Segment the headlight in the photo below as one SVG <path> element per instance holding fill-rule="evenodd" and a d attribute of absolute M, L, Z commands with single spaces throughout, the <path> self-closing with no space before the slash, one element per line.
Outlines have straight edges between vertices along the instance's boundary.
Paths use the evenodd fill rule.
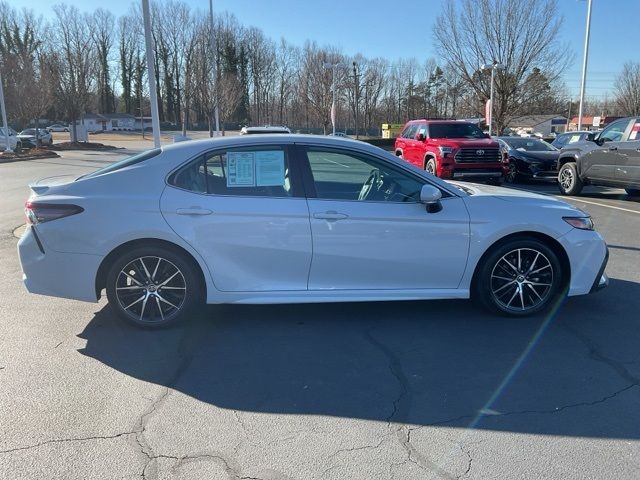
<path fill-rule="evenodd" d="M 575 228 L 583 230 L 594 230 L 594 223 L 591 217 L 587 216 L 588 217 L 563 217 L 563 220 Z"/>
<path fill-rule="evenodd" d="M 441 157 L 443 157 L 447 155 L 447 154 L 451 154 L 453 152 L 453 148 L 452 147 L 444 146 L 440 146 L 438 147 Z"/>

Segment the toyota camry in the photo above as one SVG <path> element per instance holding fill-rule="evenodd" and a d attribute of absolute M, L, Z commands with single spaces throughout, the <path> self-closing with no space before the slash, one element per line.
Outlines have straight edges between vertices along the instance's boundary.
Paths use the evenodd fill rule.
<path fill-rule="evenodd" d="M 31 184 L 32 194 L 25 207 L 29 225 L 18 244 L 24 283 L 31 293 L 97 302 L 105 290 L 112 309 L 122 318 L 141 327 L 160 327 L 182 321 L 201 303 L 248 303 L 252 304 L 471 298 L 496 313 L 519 317 L 551 309 L 566 296 L 588 294 L 606 285 L 607 247 L 588 214 L 555 198 L 502 188 L 464 183 L 448 183 L 376 147 L 361 142 L 333 137 L 290 135 L 261 135 L 186 142 L 149 150 L 78 178 L 56 178 Z"/>

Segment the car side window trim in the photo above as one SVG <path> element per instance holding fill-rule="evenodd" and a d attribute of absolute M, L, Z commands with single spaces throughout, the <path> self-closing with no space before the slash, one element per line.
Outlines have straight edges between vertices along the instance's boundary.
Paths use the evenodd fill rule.
<path fill-rule="evenodd" d="M 207 183 L 206 192 L 201 192 L 181 187 L 174 184 L 170 181 L 173 176 L 182 170 L 191 166 L 196 163 L 206 164 L 206 157 L 225 153 L 231 149 L 237 149 L 237 147 L 218 148 L 202 151 L 192 157 L 169 172 L 165 178 L 165 182 L 166 186 L 191 193 L 211 197 L 255 198 L 290 199 L 305 199 L 305 193 L 302 184 L 302 177 L 299 167 L 300 163 L 295 154 L 294 146 L 291 144 L 270 144 L 259 143 L 243 145 L 242 148 L 281 148 L 285 153 L 288 159 L 289 173 L 291 184 L 291 196 L 273 196 L 241 194 L 224 194 L 209 192 L 207 176 L 205 180 Z"/>
<path fill-rule="evenodd" d="M 360 155 L 369 157 L 375 161 L 385 164 L 389 164 L 391 168 L 397 170 L 420 183 L 432 185 L 440 190 L 442 194 L 442 200 L 449 198 L 457 198 L 457 195 L 450 192 L 431 182 L 427 179 L 423 178 L 411 171 L 368 152 L 346 150 L 342 148 L 329 146 L 309 144 L 296 144 L 297 149 L 298 161 L 303 178 L 303 183 L 307 199 L 331 201 L 339 201 L 378 204 L 385 204 L 383 203 L 408 205 L 411 204 L 419 204 L 420 202 L 379 201 L 365 200 L 337 199 L 330 199 L 318 197 L 314 179 L 307 152 L 308 148 L 317 148 L 331 153 L 351 155 L 356 156 Z"/>

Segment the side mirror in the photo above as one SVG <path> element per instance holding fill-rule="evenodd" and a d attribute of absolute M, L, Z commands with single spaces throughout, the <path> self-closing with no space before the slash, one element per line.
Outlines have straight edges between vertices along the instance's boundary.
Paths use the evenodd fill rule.
<path fill-rule="evenodd" d="M 419 141 L 424 142 L 426 139 L 425 135 L 423 133 L 419 133 L 416 138 Z"/>
<path fill-rule="evenodd" d="M 432 213 L 436 213 L 443 209 L 440 201 L 442 196 L 441 191 L 437 188 L 429 184 L 425 184 L 421 189 L 420 196 L 420 202 L 426 205 L 427 212 Z"/>

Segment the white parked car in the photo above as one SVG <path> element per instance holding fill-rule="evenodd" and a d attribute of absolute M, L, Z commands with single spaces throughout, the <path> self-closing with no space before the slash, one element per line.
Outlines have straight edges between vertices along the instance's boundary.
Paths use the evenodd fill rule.
<path fill-rule="evenodd" d="M 159 327 L 185 319 L 198 303 L 282 303 L 474 298 L 494 312 L 519 316 L 554 308 L 564 295 L 584 295 L 608 284 L 604 272 L 609 250 L 586 213 L 555 198 L 495 187 L 447 183 L 372 145 L 332 137 L 289 135 L 259 135 L 177 143 L 140 154 L 76 179 L 58 177 L 35 184 L 25 208 L 30 224 L 17 245 L 27 290 L 34 293 L 96 302 L 104 289 L 115 312 L 137 326 Z"/>
<path fill-rule="evenodd" d="M 55 124 L 48 127 L 47 126 L 47 130 L 50 132 L 69 132 L 69 127 L 64 125 L 59 124 Z"/>
<path fill-rule="evenodd" d="M 291 132 L 289 128 L 284 126 L 262 126 L 250 127 L 246 126 L 241 128 L 240 135 L 270 134 L 290 134 Z"/>
<path fill-rule="evenodd" d="M 22 142 L 23 146 L 36 146 L 36 138 L 38 138 L 41 145 L 52 145 L 52 137 L 51 133 L 44 128 L 39 128 L 36 135 L 36 128 L 30 128 L 22 131 L 18 134 L 18 139 Z"/>
<path fill-rule="evenodd" d="M 18 139 L 16 131 L 9 127 L 8 128 L 8 137 L 9 145 L 10 149 L 15 151 L 21 144 L 20 140 Z M 7 137 L 5 127 L 0 127 L 0 151 L 6 150 L 7 144 Z"/>

